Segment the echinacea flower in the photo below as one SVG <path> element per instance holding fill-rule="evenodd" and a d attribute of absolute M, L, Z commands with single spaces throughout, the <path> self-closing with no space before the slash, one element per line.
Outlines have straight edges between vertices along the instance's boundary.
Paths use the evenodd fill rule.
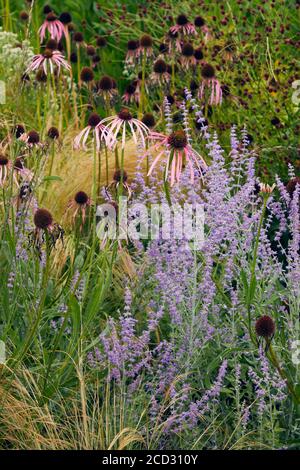
<path fill-rule="evenodd" d="M 83 191 L 78 191 L 75 195 L 72 201 L 69 202 L 68 206 L 68 210 L 73 209 L 73 221 L 75 222 L 77 215 L 80 215 L 81 219 L 81 224 L 80 229 L 82 229 L 86 219 L 86 214 L 87 208 L 91 206 L 92 202 L 88 195 Z"/>
<path fill-rule="evenodd" d="M 181 64 L 185 69 L 189 69 L 190 66 L 196 65 L 197 61 L 194 55 L 194 49 L 192 44 L 190 43 L 184 43 L 182 47 L 180 60 Z"/>
<path fill-rule="evenodd" d="M 138 40 L 129 40 L 127 44 L 127 51 L 125 61 L 125 63 L 129 65 L 133 65 L 138 57 L 139 57 L 140 50 L 139 47 L 140 45 Z"/>
<path fill-rule="evenodd" d="M 7 179 L 9 170 L 11 166 L 11 164 L 8 158 L 4 155 L 0 155 L 0 186 L 3 186 Z"/>
<path fill-rule="evenodd" d="M 199 91 L 199 98 L 204 101 L 205 95 L 205 91 L 207 88 L 210 92 L 210 97 L 209 101 L 211 105 L 217 105 L 222 103 L 222 89 L 221 85 L 219 81 L 215 76 L 215 71 L 214 67 L 209 64 L 204 64 L 201 71 L 202 79 L 201 85 Z"/>
<path fill-rule="evenodd" d="M 69 71 L 71 67 L 65 59 L 61 52 L 57 50 L 46 49 L 44 53 L 33 56 L 31 63 L 27 69 L 26 73 L 42 68 L 46 76 L 49 70 L 52 75 L 54 72 L 54 67 L 56 66 L 59 74 L 61 67 Z"/>
<path fill-rule="evenodd" d="M 196 29 L 193 23 L 189 22 L 189 21 L 185 14 L 181 14 L 177 17 L 176 21 L 176 25 L 172 26 L 170 30 L 173 34 L 176 33 L 180 33 L 183 35 L 195 35 L 197 34 Z"/>
<path fill-rule="evenodd" d="M 112 143 L 108 137 L 108 129 L 100 122 L 101 120 L 97 113 L 92 113 L 89 117 L 88 121 L 88 125 L 75 137 L 74 142 L 74 149 L 82 148 L 85 150 L 87 150 L 86 144 L 89 134 L 92 133 L 95 140 L 96 150 L 99 150 L 101 145 L 101 141 L 105 140 L 105 145 L 110 146 Z"/>
<path fill-rule="evenodd" d="M 207 165 L 203 158 L 194 150 L 188 142 L 187 136 L 183 130 L 179 130 L 171 133 L 170 135 L 166 135 L 154 132 L 150 134 L 149 138 L 156 142 L 145 155 L 161 150 L 155 158 L 150 167 L 148 174 L 149 177 L 161 158 L 165 155 L 167 156 L 167 163 L 165 171 L 165 180 L 167 180 L 169 171 L 170 171 L 171 186 L 180 181 L 184 162 L 188 164 L 190 171 L 191 184 L 194 182 L 194 164 L 202 175 L 202 169 L 206 169 Z"/>
<path fill-rule="evenodd" d="M 125 92 L 122 97 L 122 102 L 125 104 L 129 104 L 132 102 L 134 102 L 138 104 L 140 99 L 140 90 L 138 86 L 137 85 L 137 81 L 134 81 L 128 85 L 125 90 Z"/>
<path fill-rule="evenodd" d="M 151 36 L 147 34 L 145 34 L 140 38 L 139 45 L 139 49 L 137 54 L 140 55 L 144 55 L 147 57 L 151 57 L 153 54 L 153 41 Z"/>
<path fill-rule="evenodd" d="M 108 185 L 107 189 L 114 187 L 117 191 L 121 183 L 122 187 L 127 191 L 129 199 L 131 197 L 132 193 L 131 189 L 127 181 L 128 179 L 127 171 L 118 169 L 119 170 L 116 170 L 113 176 L 113 181 Z"/>
<path fill-rule="evenodd" d="M 276 186 L 276 184 L 274 184 L 271 186 L 267 184 L 263 183 L 260 183 L 260 192 L 267 194 L 271 194 L 274 190 Z"/>
<path fill-rule="evenodd" d="M 102 120 L 100 124 L 105 124 L 108 130 L 108 134 L 107 139 L 110 144 L 117 141 L 117 137 L 120 131 L 122 134 L 122 149 L 124 149 L 126 140 L 126 130 L 128 126 L 136 146 L 138 143 L 138 137 L 140 137 L 143 146 L 145 147 L 145 138 L 149 133 L 149 129 L 144 123 L 137 119 L 133 117 L 129 110 L 124 108 L 116 115 L 108 117 Z"/>
<path fill-rule="evenodd" d="M 153 68 L 153 72 L 150 77 L 150 80 L 155 83 L 161 84 L 162 83 L 168 83 L 170 80 L 170 75 L 168 72 L 168 68 L 166 63 L 163 59 L 159 59 L 154 63 Z"/>
<path fill-rule="evenodd" d="M 40 38 L 41 42 L 43 41 L 46 35 L 46 31 L 48 31 L 52 39 L 54 39 L 58 41 L 58 43 L 64 34 L 65 36 L 65 28 L 63 24 L 57 17 L 53 12 L 49 12 L 47 15 L 45 20 L 39 30 Z"/>

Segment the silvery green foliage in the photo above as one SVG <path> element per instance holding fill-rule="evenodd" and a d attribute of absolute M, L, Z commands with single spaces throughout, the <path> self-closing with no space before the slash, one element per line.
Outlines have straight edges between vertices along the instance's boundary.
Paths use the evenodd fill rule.
<path fill-rule="evenodd" d="M 29 64 L 31 58 L 33 57 L 34 53 L 29 41 L 25 40 L 19 42 L 18 37 L 15 33 L 3 31 L 3 30 L 0 26 L 0 60 L 1 74 L 4 74 L 6 79 L 7 78 L 14 75 L 14 74 L 24 70 Z"/>

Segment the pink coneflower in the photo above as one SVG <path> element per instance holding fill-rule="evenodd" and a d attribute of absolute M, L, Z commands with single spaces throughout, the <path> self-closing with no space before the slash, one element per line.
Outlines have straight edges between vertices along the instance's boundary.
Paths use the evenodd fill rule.
<path fill-rule="evenodd" d="M 104 139 L 106 145 L 110 147 L 112 143 L 108 137 L 108 130 L 105 126 L 101 124 L 101 120 L 97 113 L 92 113 L 89 117 L 88 121 L 88 125 L 75 137 L 74 142 L 74 148 L 77 149 L 82 148 L 85 150 L 87 150 L 86 144 L 89 134 L 92 133 L 95 140 L 96 148 L 98 150 L 100 149 L 101 143 Z"/>
<path fill-rule="evenodd" d="M 92 205 L 92 202 L 88 195 L 83 191 L 78 191 L 75 195 L 73 199 L 69 202 L 67 210 L 73 210 L 73 214 L 72 216 L 74 224 L 77 216 L 78 215 L 80 215 L 81 219 L 80 231 L 82 229 L 86 219 L 86 212 L 88 208 Z"/>
<path fill-rule="evenodd" d="M 57 17 L 53 12 L 51 12 L 47 14 L 46 19 L 42 25 L 39 30 L 40 38 L 41 42 L 43 41 L 46 35 L 47 30 L 50 34 L 51 38 L 56 40 L 59 42 L 63 35 L 65 35 L 65 29 L 64 25 Z"/>
<path fill-rule="evenodd" d="M 151 57 L 153 54 L 153 41 L 151 36 L 147 34 L 144 34 L 140 39 L 139 43 L 138 56 L 140 56 L 144 55 L 147 57 Z"/>
<path fill-rule="evenodd" d="M 195 35 L 197 34 L 196 29 L 193 23 L 189 22 L 188 18 L 183 14 L 182 14 L 177 17 L 176 24 L 170 28 L 171 33 L 179 33 L 183 35 Z"/>
<path fill-rule="evenodd" d="M 180 61 L 183 68 L 188 69 L 192 66 L 196 65 L 197 61 L 194 55 L 194 48 L 192 44 L 190 43 L 184 43 L 182 47 L 182 51 L 181 52 L 182 54 L 180 58 Z"/>
<path fill-rule="evenodd" d="M 3 186 L 5 183 L 7 179 L 9 172 L 10 167 L 11 169 L 11 163 L 8 158 L 4 155 L 0 155 L 0 186 Z"/>
<path fill-rule="evenodd" d="M 190 169 L 191 184 L 194 182 L 194 171 L 193 162 L 202 175 L 202 169 L 206 169 L 207 165 L 203 158 L 194 150 L 188 142 L 187 136 L 183 130 L 173 131 L 170 135 L 166 135 L 154 132 L 150 133 L 150 139 L 156 142 L 145 155 L 149 155 L 149 153 L 156 152 L 160 149 L 162 149 L 155 158 L 150 167 L 148 174 L 149 177 L 161 158 L 165 155 L 167 156 L 167 164 L 165 170 L 165 180 L 167 180 L 169 171 L 170 171 L 171 186 L 180 181 L 180 179 L 184 162 L 186 162 Z"/>
<path fill-rule="evenodd" d="M 145 148 L 145 138 L 149 133 L 149 129 L 144 123 L 137 119 L 132 116 L 128 109 L 121 109 L 121 111 L 116 115 L 108 117 L 102 120 L 101 123 L 105 124 L 108 130 L 108 141 L 111 143 L 116 142 L 117 137 L 120 131 L 122 134 L 122 149 L 124 149 L 126 140 L 126 129 L 129 127 L 131 134 L 136 145 L 137 145 L 138 141 L 138 136 L 141 138 L 142 144 Z"/>
<path fill-rule="evenodd" d="M 139 41 L 137 40 L 129 40 L 127 44 L 127 52 L 125 60 L 126 64 L 131 65 L 133 65 L 138 57 L 139 57 L 140 52 L 139 47 Z"/>
<path fill-rule="evenodd" d="M 201 73 L 203 79 L 199 91 L 199 98 L 204 101 L 205 97 L 205 90 L 208 89 L 210 90 L 210 105 L 217 105 L 222 103 L 222 88 L 219 81 L 215 76 L 215 71 L 214 67 L 209 64 L 204 64 L 202 68 Z"/>
<path fill-rule="evenodd" d="M 125 104 L 129 104 L 132 102 L 138 104 L 140 99 L 140 87 L 136 85 L 138 85 L 138 81 L 136 80 L 131 83 L 126 87 L 125 92 L 122 97 L 122 102 Z"/>
<path fill-rule="evenodd" d="M 132 191 L 128 183 L 128 176 L 126 171 L 118 169 L 119 170 L 116 170 L 113 176 L 113 181 L 108 185 L 107 189 L 109 189 L 113 187 L 117 191 L 120 185 L 122 184 L 123 188 L 127 191 L 129 199 L 130 197 L 131 199 Z"/>
<path fill-rule="evenodd" d="M 163 59 L 159 59 L 154 63 L 153 68 L 153 72 L 150 77 L 150 80 L 155 83 L 161 84 L 162 83 L 168 83 L 170 80 L 170 75 L 168 72 L 168 68 L 166 63 Z"/>
<path fill-rule="evenodd" d="M 56 66 L 59 74 L 61 67 L 67 69 L 65 70 L 70 70 L 70 66 L 66 60 L 65 60 L 63 55 L 58 50 L 54 50 L 46 49 L 44 53 L 36 55 L 32 58 L 32 61 L 25 73 L 29 73 L 30 71 L 34 71 L 38 69 L 42 68 L 45 74 L 47 75 L 48 69 L 52 75 L 54 72 L 54 67 Z"/>

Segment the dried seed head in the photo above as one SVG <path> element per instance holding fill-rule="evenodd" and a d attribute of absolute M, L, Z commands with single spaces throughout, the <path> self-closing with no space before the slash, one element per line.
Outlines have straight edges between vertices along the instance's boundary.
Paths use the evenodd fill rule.
<path fill-rule="evenodd" d="M 35 226 L 39 229 L 43 229 L 44 230 L 48 228 L 52 225 L 53 219 L 51 214 L 48 210 L 44 209 L 37 209 L 37 210 L 34 215 L 34 222 Z"/>
<path fill-rule="evenodd" d="M 270 316 L 265 315 L 265 316 L 260 317 L 256 322 L 255 327 L 256 334 L 261 337 L 263 337 L 267 339 L 272 337 L 274 335 L 275 331 L 275 324 L 273 320 Z"/>

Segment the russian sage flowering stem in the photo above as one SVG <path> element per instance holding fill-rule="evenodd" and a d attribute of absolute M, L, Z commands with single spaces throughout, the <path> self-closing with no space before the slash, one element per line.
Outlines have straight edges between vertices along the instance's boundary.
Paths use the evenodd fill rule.
<path fill-rule="evenodd" d="M 260 219 L 257 233 L 254 248 L 253 254 L 253 258 L 251 268 L 250 282 L 248 286 L 247 293 L 247 297 L 246 301 L 248 318 L 248 325 L 250 337 L 253 338 L 253 335 L 251 325 L 251 307 L 252 301 L 254 297 L 256 285 L 256 279 L 255 272 L 257 261 L 257 255 L 260 238 L 261 232 L 263 225 L 269 194 L 264 194 L 264 198 L 262 211 Z"/>

